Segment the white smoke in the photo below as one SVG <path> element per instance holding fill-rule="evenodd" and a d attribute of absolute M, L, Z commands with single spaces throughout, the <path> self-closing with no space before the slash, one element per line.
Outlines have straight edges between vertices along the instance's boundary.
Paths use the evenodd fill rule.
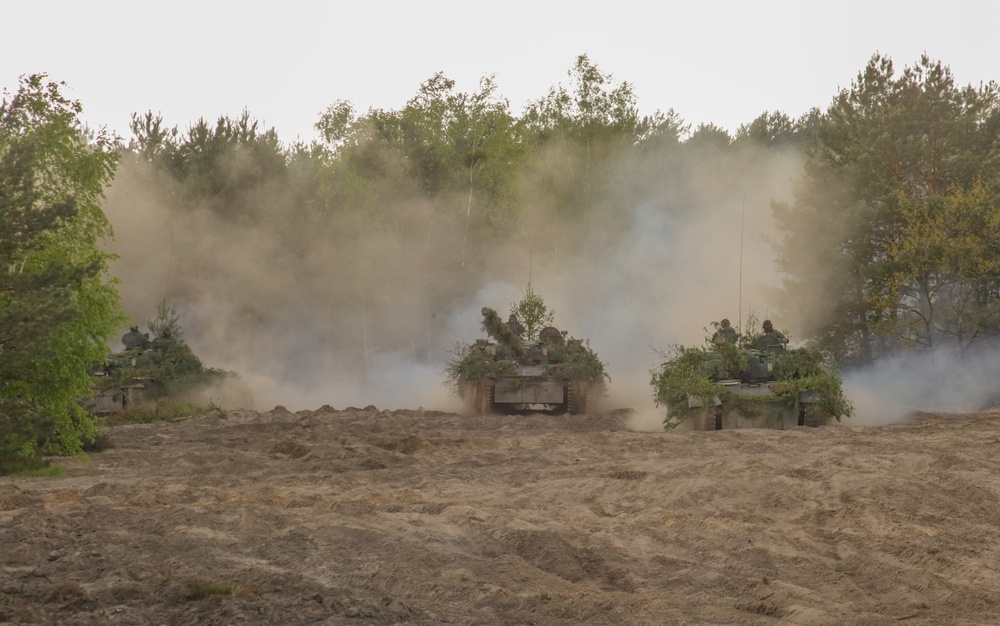
<path fill-rule="evenodd" d="M 846 423 L 854 425 L 884 425 L 904 421 L 916 411 L 945 412 L 967 412 L 981 410 L 995 404 L 1000 396 L 1000 382 L 997 378 L 997 364 L 1000 360 L 1000 351 L 996 345 L 985 344 L 976 349 L 963 352 L 949 347 L 940 347 L 931 351 L 905 354 L 885 358 L 874 364 L 848 372 L 844 377 L 845 393 L 855 406 L 855 416 Z"/>

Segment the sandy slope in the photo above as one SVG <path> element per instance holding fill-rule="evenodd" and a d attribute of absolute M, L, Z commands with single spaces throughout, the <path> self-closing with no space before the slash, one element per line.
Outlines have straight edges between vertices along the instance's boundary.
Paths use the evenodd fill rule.
<path fill-rule="evenodd" d="M 436 412 L 322 408 L 293 414 L 279 407 L 270 412 L 217 412 L 174 423 L 112 428 L 113 448 L 83 460 L 59 460 L 69 471 L 61 478 L 0 478 L 0 621 L 86 624 L 1000 624 L 1000 413 L 920 416 L 901 426 L 653 433 L 629 431 L 627 410 L 588 416 L 500 416 L 471 418 Z"/>

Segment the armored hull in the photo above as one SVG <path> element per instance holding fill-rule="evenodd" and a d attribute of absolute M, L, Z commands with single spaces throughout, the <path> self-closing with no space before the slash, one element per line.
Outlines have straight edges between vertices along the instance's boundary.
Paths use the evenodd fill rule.
<path fill-rule="evenodd" d="M 688 414 L 683 424 L 684 428 L 694 430 L 717 430 L 739 428 L 789 429 L 798 426 L 823 426 L 835 421 L 832 417 L 811 408 L 819 402 L 819 396 L 811 391 L 800 392 L 793 401 L 772 389 L 774 381 L 749 383 L 734 379 L 716 381 L 722 395 L 727 395 L 737 400 L 724 407 L 719 395 L 711 396 L 688 396 Z"/>

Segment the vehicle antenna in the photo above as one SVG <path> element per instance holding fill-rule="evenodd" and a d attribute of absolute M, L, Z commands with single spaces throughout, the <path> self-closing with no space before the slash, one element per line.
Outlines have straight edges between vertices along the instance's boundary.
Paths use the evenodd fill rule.
<path fill-rule="evenodd" d="M 176 227 L 175 220 L 171 220 L 170 244 L 169 242 L 166 276 L 164 288 L 163 301 L 166 302 L 167 298 L 171 291 L 171 285 L 172 271 L 174 252 L 175 237 Z"/>
<path fill-rule="evenodd" d="M 737 332 L 742 336 L 742 282 L 743 260 L 743 246 L 744 234 L 745 212 L 745 197 L 744 195 L 742 204 L 741 217 L 740 246 L 739 275 L 738 310 L 738 325 Z"/>

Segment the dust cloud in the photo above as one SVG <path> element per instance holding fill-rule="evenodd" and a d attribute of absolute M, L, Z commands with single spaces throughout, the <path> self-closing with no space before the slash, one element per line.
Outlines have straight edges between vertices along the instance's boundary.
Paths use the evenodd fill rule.
<path fill-rule="evenodd" d="M 616 212 L 568 219 L 541 208 L 523 217 L 523 236 L 512 236 L 508 245 L 483 251 L 479 263 L 465 262 L 462 224 L 436 221 L 429 205 L 409 201 L 390 208 L 402 228 L 345 239 L 342 230 L 353 226 L 334 213 L 289 226 L 281 212 L 300 189 L 256 189 L 253 196 L 232 201 L 245 212 L 234 217 L 215 207 L 191 205 L 184 189 L 141 162 L 124 162 L 107 196 L 106 211 L 116 234 L 107 248 L 119 257 L 112 265 L 126 312 L 143 327 L 163 301 L 177 308 L 187 342 L 208 366 L 238 372 L 253 390 L 255 409 L 281 405 L 293 410 L 323 405 L 453 409 L 458 405 L 445 386 L 443 369 L 454 345 L 481 337 L 479 310 L 486 305 L 504 312 L 521 297 L 529 282 L 555 312 L 555 326 L 586 340 L 605 362 L 611 381 L 604 406 L 653 410 L 649 374 L 672 344 L 701 344 L 712 322 L 728 316 L 735 323 L 751 309 L 766 314 L 765 289 L 780 284 L 767 234 L 771 231 L 770 201 L 787 199 L 800 166 L 796 156 L 735 152 L 710 172 L 673 178 L 669 188 L 659 176 L 632 187 L 627 198 L 608 198 Z"/>
<path fill-rule="evenodd" d="M 714 156 L 711 167 L 677 172 L 653 170 L 607 201 L 608 210 L 573 216 L 557 215 L 540 201 L 526 202 L 520 231 L 505 244 L 470 252 L 462 220 L 443 220 L 427 202 L 398 199 L 385 209 L 394 229 L 365 229 L 335 210 L 291 216 L 285 210 L 303 190 L 291 186 L 257 189 L 223 207 L 199 205 L 173 181 L 141 162 L 124 162 L 107 196 L 106 211 L 116 234 L 107 248 L 119 257 L 112 265 L 126 312 L 143 327 L 163 301 L 176 307 L 189 344 L 208 366 L 237 372 L 252 389 L 254 409 L 365 406 L 456 410 L 460 404 L 445 385 L 444 367 L 456 343 L 480 338 L 480 309 L 486 305 L 505 313 L 530 284 L 555 313 L 555 326 L 587 341 L 606 364 L 611 379 L 602 409 L 632 408 L 631 429 L 656 430 L 663 416 L 653 405 L 650 374 L 674 344 L 699 345 L 711 333 L 711 323 L 727 316 L 739 327 L 749 312 L 770 318 L 796 342 L 803 321 L 777 310 L 766 296 L 782 284 L 771 242 L 778 236 L 771 215 L 771 201 L 789 201 L 802 164 L 795 152 L 746 147 Z M 891 423 L 918 407 L 969 408 L 957 400 L 976 395 L 970 392 L 930 403 L 927 380 L 945 377 L 940 368 L 917 376 L 909 363 L 886 362 L 846 377 L 847 391 L 864 423 Z M 823 302 L 822 293 L 801 294 L 801 302 Z"/>
<path fill-rule="evenodd" d="M 844 375 L 844 389 L 855 407 L 855 414 L 850 423 L 860 425 L 883 425 L 903 422 L 919 411 L 944 412 L 972 412 L 995 406 L 1000 399 L 1000 386 L 996 378 L 996 364 L 1000 358 L 1000 346 L 985 343 L 975 349 L 963 351 L 946 345 L 928 351 L 888 357 L 872 365 L 854 370 Z"/>

